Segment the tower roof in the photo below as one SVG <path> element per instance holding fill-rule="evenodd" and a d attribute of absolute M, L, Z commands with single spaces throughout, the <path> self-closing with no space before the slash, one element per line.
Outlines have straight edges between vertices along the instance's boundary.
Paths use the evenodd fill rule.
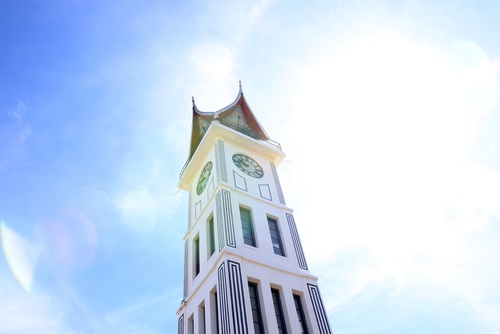
<path fill-rule="evenodd" d="M 189 159 L 192 157 L 208 128 L 213 120 L 217 120 L 221 124 L 255 139 L 262 140 L 271 140 L 252 112 L 244 96 L 240 82 L 239 92 L 234 102 L 223 108 L 217 111 L 211 112 L 203 112 L 198 109 L 193 98 L 193 114 L 192 133 Z"/>

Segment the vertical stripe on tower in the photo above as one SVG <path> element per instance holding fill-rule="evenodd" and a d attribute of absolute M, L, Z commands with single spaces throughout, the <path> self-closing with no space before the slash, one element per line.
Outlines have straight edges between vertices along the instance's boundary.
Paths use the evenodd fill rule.
<path fill-rule="evenodd" d="M 308 269 L 305 257 L 299 236 L 294 219 L 293 215 L 286 213 L 288 223 L 292 238 L 298 262 L 300 268 L 304 269 Z"/>
<path fill-rule="evenodd" d="M 327 316 L 319 290 L 318 286 L 311 284 L 307 284 L 311 301 L 313 305 L 314 312 L 320 333 L 321 334 L 330 334 L 332 333 Z"/>
<path fill-rule="evenodd" d="M 281 204 L 286 205 L 286 204 L 283 193 L 278 176 L 275 164 L 271 160 L 270 164 L 274 180 L 278 194 L 279 200 Z"/>
<path fill-rule="evenodd" d="M 227 285 L 225 267 L 225 262 L 222 262 L 218 269 L 218 294 L 219 298 L 218 299 L 220 313 L 219 311 L 219 318 L 220 329 L 222 334 L 231 334 L 230 327 L 229 308 L 227 292 Z"/>
<path fill-rule="evenodd" d="M 227 171 L 225 155 L 225 149 L 224 142 L 220 139 L 218 139 L 215 144 L 216 152 L 217 177 L 217 182 L 218 182 L 222 181 L 227 183 L 228 181 L 227 175 Z"/>
<path fill-rule="evenodd" d="M 222 199 L 222 206 L 224 221 L 225 232 L 226 244 L 232 247 L 236 247 L 235 235 L 233 218 L 231 200 L 231 194 L 228 190 L 221 189 Z"/>
<path fill-rule="evenodd" d="M 219 251 L 220 251 L 224 248 L 225 244 L 224 229 L 224 224 L 222 210 L 222 196 L 220 190 L 216 195 L 216 207 L 217 225 L 217 229 L 219 245 Z"/>
<path fill-rule="evenodd" d="M 228 270 L 229 286 L 231 298 L 232 310 L 232 315 L 233 333 L 240 334 L 248 334 L 248 327 L 246 317 L 246 312 L 244 300 L 244 295 L 241 272 L 240 265 L 238 262 L 228 261 Z"/>
<path fill-rule="evenodd" d="M 216 200 L 217 222 L 219 242 L 219 252 L 225 245 L 236 248 L 236 243 L 234 227 L 232 208 L 231 199 L 231 194 L 228 190 L 221 189 L 216 195 Z"/>

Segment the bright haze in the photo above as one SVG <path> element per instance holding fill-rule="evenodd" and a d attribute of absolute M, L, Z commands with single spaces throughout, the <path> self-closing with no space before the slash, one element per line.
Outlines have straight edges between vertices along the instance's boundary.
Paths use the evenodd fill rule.
<path fill-rule="evenodd" d="M 0 2 L 0 226 L 2 255 L 0 259 L 0 333 L 177 333 L 176 311 L 183 296 L 183 237 L 187 227 L 187 192 L 177 190 L 178 175 L 189 154 L 193 95 L 201 111 L 215 111 L 233 102 L 241 81 L 248 104 L 270 137 L 281 144 L 288 156 L 278 169 L 286 200 L 293 211 L 311 272 L 317 276 L 334 333 L 500 333 L 500 131 L 499 82 L 500 70 L 500 4 L 496 1 L 317 1 L 166 1 L 4 0 Z"/>

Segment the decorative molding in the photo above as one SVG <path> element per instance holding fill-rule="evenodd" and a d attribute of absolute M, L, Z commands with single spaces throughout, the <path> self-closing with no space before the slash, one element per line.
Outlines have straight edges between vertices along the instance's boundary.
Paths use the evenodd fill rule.
<path fill-rule="evenodd" d="M 225 244 L 224 229 L 224 224 L 222 212 L 222 201 L 220 191 L 216 196 L 216 208 L 217 224 L 217 228 L 219 247 L 219 251 L 220 251 L 224 248 Z"/>
<path fill-rule="evenodd" d="M 184 314 L 183 314 L 179 317 L 178 322 L 178 334 L 184 334 Z"/>
<path fill-rule="evenodd" d="M 257 134 L 251 129 L 247 122 L 241 106 L 238 106 L 232 113 L 221 120 L 222 124 L 242 133 L 247 135 L 253 138 L 257 138 Z"/>
<path fill-rule="evenodd" d="M 271 195 L 270 188 L 269 184 L 259 184 L 259 186 L 260 196 L 265 199 L 272 201 L 272 197 Z"/>
<path fill-rule="evenodd" d="M 216 182 L 219 183 L 220 181 L 220 169 L 221 167 L 219 161 L 219 153 L 218 155 L 219 149 L 219 139 L 217 139 L 214 143 L 215 161 L 215 166 Z"/>
<path fill-rule="evenodd" d="M 236 241 L 235 236 L 233 216 L 231 200 L 231 195 L 229 191 L 223 189 L 219 192 L 222 194 L 222 205 L 224 221 L 225 233 L 226 241 L 226 245 L 233 247 L 236 247 Z"/>
<path fill-rule="evenodd" d="M 275 183 L 278 194 L 279 200 L 281 204 L 286 205 L 286 204 L 283 193 L 278 176 L 275 164 L 271 160 L 270 164 L 274 181 Z"/>
<path fill-rule="evenodd" d="M 246 179 L 242 176 L 233 170 L 233 174 L 234 182 L 235 187 L 241 190 L 248 191 L 247 188 Z"/>
<path fill-rule="evenodd" d="M 293 242 L 298 262 L 300 268 L 307 270 L 308 268 L 303 250 L 299 236 L 294 219 L 293 215 L 286 213 L 286 215 Z"/>
<path fill-rule="evenodd" d="M 197 220 L 199 215 L 201 214 L 202 210 L 202 202 L 201 200 L 195 203 L 195 221 Z"/>
<path fill-rule="evenodd" d="M 225 262 L 222 262 L 218 269 L 218 291 L 219 319 L 218 319 L 220 326 L 220 332 L 223 334 L 230 334 L 230 317 L 229 306 L 230 308 L 228 297 L 228 290 L 226 276 Z"/>
<path fill-rule="evenodd" d="M 219 251 L 221 251 L 226 245 L 234 248 L 236 247 L 236 243 L 233 217 L 231 199 L 231 194 L 228 190 L 221 189 L 216 196 L 217 224 L 218 228 L 219 246 Z"/>
<path fill-rule="evenodd" d="M 332 334 L 332 333 L 324 305 L 317 285 L 310 284 L 308 283 L 307 285 L 314 311 L 318 327 L 320 331 L 320 334 Z"/>
<path fill-rule="evenodd" d="M 215 143 L 215 153 L 216 157 L 215 158 L 216 166 L 217 184 L 221 181 L 226 182 L 228 182 L 227 175 L 227 171 L 225 155 L 225 150 L 224 143 L 221 139 L 217 139 Z"/>
<path fill-rule="evenodd" d="M 199 118 L 200 137 L 201 138 L 203 138 L 205 134 L 205 133 L 208 128 L 210 124 L 210 123 L 206 121 L 201 118 Z"/>
<path fill-rule="evenodd" d="M 222 334 L 248 334 L 248 326 L 246 316 L 246 312 L 244 296 L 244 290 L 241 272 L 240 263 L 228 260 L 227 263 L 227 273 L 224 261 L 218 268 L 219 311 L 219 317 L 220 329 Z"/>
<path fill-rule="evenodd" d="M 233 322 L 233 329 L 232 333 L 244 334 L 248 334 L 248 326 L 246 316 L 246 312 L 244 298 L 244 294 L 241 271 L 240 263 L 233 261 L 228 260 L 228 273 L 230 294 L 231 298 Z"/>

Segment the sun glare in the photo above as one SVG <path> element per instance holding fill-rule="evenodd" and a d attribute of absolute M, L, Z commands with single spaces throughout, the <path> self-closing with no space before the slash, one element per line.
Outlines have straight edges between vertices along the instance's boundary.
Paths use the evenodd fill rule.
<path fill-rule="evenodd" d="M 464 204 L 471 195 L 463 191 L 463 181 L 478 174 L 478 169 L 468 158 L 468 151 L 475 135 L 477 118 L 491 109 L 497 101 L 494 68 L 481 50 L 471 42 L 457 42 L 447 48 L 436 49 L 398 34 L 375 33 L 353 39 L 324 54 L 322 59 L 302 72 L 303 91 L 296 99 L 297 110 L 293 124 L 298 134 L 307 131 L 308 142 L 296 141 L 301 157 L 301 174 L 318 169 L 318 157 L 329 157 L 330 161 L 321 171 L 326 177 L 312 182 L 302 178 L 302 186 L 310 192 L 321 196 L 309 196 L 301 207 L 307 212 L 324 212 L 324 208 L 332 208 L 327 216 L 308 217 L 322 229 L 329 229 L 331 233 L 311 236 L 315 243 L 308 246 L 318 261 L 325 260 L 325 249 L 319 249 L 323 244 L 331 245 L 330 252 L 357 245 L 367 248 L 375 256 L 379 271 L 392 275 L 415 270 L 412 260 L 417 257 L 430 259 L 437 262 L 464 256 L 461 231 L 457 229 L 457 222 L 463 219 L 485 219 L 474 215 L 474 208 Z M 463 216 L 451 219 L 444 214 L 446 208 L 452 208 Z M 305 117 L 313 110 L 314 117 Z M 304 233 L 315 233 L 313 228 Z"/>

